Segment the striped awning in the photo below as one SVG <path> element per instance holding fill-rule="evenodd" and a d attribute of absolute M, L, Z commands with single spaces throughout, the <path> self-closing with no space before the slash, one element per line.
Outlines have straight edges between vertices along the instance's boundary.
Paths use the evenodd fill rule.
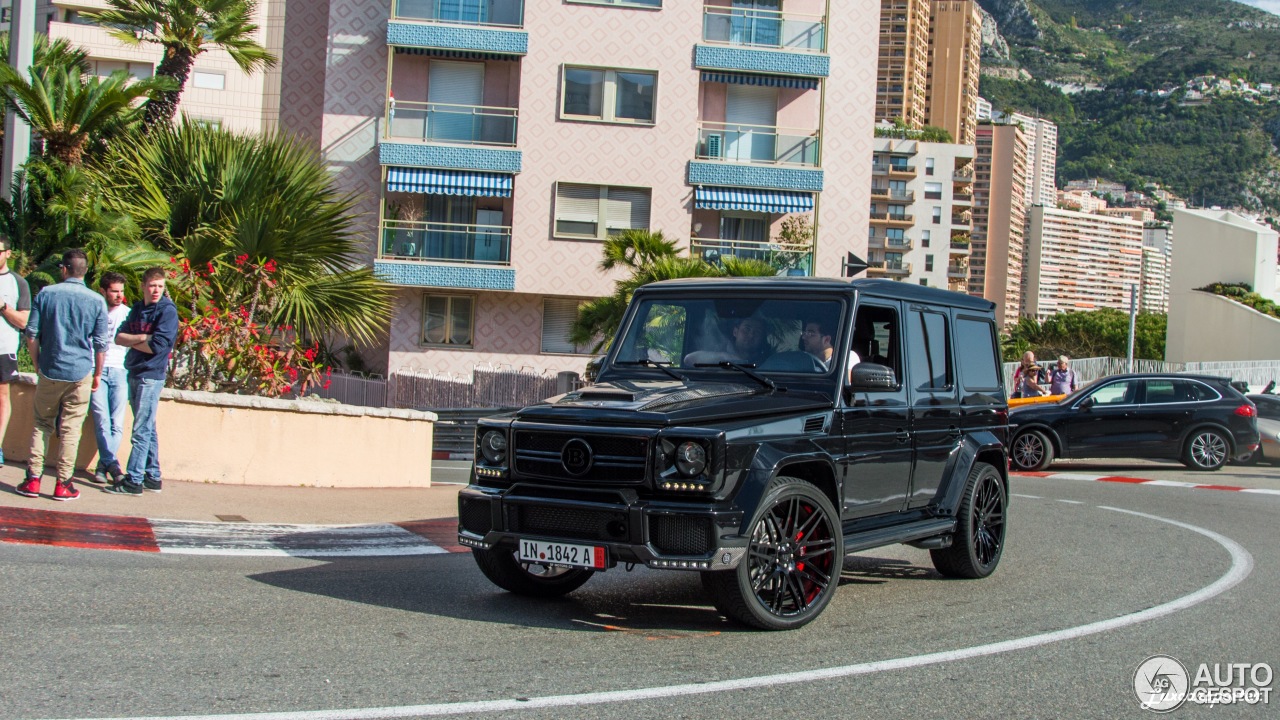
<path fill-rule="evenodd" d="M 495 197 L 511 197 L 514 176 L 505 174 L 441 169 L 389 167 L 387 177 L 387 190 L 391 192 L 403 192 L 429 194 Z"/>
<path fill-rule="evenodd" d="M 818 89 L 818 80 L 813 78 L 795 77 L 784 77 L 780 76 L 703 71 L 701 75 L 701 81 L 707 82 L 748 85 L 813 90 Z"/>
<path fill-rule="evenodd" d="M 416 55 L 443 58 L 466 60 L 498 60 L 511 61 L 518 60 L 521 56 L 517 54 L 505 54 L 486 52 L 440 48 L 425 48 L 396 46 L 394 50 L 397 55 Z"/>
<path fill-rule="evenodd" d="M 696 187 L 695 192 L 695 207 L 699 209 L 749 211 L 782 214 L 811 211 L 814 206 L 814 198 L 812 193 L 723 187 Z"/>

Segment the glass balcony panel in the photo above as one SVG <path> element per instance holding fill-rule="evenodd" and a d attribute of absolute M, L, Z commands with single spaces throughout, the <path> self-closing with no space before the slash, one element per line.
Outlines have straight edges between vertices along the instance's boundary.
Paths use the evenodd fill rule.
<path fill-rule="evenodd" d="M 821 52 L 825 49 L 825 18 L 821 16 L 795 14 L 762 9 L 719 7 L 705 7 L 704 13 L 703 41 L 750 47 Z"/>
<path fill-rule="evenodd" d="M 778 164 L 817 167 L 819 163 L 819 138 L 817 133 L 778 127 L 704 122 L 700 124 L 697 158 L 759 164 Z"/>
<path fill-rule="evenodd" d="M 742 259 L 763 261 L 778 269 L 778 275 L 807 276 L 812 275 L 813 257 L 813 250 L 811 246 L 793 246 L 767 241 L 753 241 L 726 239 L 693 238 L 690 245 L 692 256 L 700 258 L 709 263 L 718 264 L 722 257 L 731 256 Z"/>
<path fill-rule="evenodd" d="M 395 0 L 392 19 L 457 24 L 487 25 L 517 27 L 523 27 L 523 0 Z"/>
<path fill-rule="evenodd" d="M 497 265 L 510 265 L 510 250 L 511 228 L 507 226 L 479 225 L 387 220 L 383 222 L 381 258 Z"/>
<path fill-rule="evenodd" d="M 516 146 L 517 109 L 418 102 L 393 101 L 388 105 L 387 137 L 437 142 L 507 146 Z"/>

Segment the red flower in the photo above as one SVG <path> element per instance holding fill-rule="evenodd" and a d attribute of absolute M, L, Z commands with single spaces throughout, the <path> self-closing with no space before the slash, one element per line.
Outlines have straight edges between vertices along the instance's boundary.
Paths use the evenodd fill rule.
<path fill-rule="evenodd" d="M 248 261 L 249 257 L 247 254 L 244 254 L 236 256 L 235 261 L 238 266 L 242 266 Z"/>
<path fill-rule="evenodd" d="M 326 380 L 322 385 L 322 389 L 328 390 L 329 389 L 331 385 L 331 381 L 330 380 Z"/>
<path fill-rule="evenodd" d="M 211 261 L 207 263 L 208 273 L 211 274 L 215 274 L 216 270 L 213 262 Z"/>
<path fill-rule="evenodd" d="M 275 273 L 277 269 L 277 265 L 275 259 L 270 259 L 264 264 L 263 269 L 269 274 Z"/>
<path fill-rule="evenodd" d="M 304 352 L 304 356 L 307 361 L 314 361 L 316 356 L 316 351 L 313 347 L 312 349 L 308 349 Z"/>

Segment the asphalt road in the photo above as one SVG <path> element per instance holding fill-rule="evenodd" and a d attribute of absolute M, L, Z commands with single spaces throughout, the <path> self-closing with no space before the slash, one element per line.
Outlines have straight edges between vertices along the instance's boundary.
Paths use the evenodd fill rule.
<path fill-rule="evenodd" d="M 502 593 L 485 581 L 466 554 L 328 561 L 275 558 L 171 556 L 0 544 L 0 718 L 57 718 L 173 716 L 294 712 L 292 719 L 455 715 L 534 718 L 1096 718 L 1149 717 L 1131 690 L 1137 665 L 1153 654 L 1171 654 L 1194 674 L 1199 663 L 1266 663 L 1280 671 L 1280 554 L 1275 531 L 1280 495 L 1015 477 L 1007 549 L 996 575 L 981 581 L 944 580 L 933 571 L 926 552 L 898 545 L 850 557 L 832 605 L 810 626 L 782 634 L 750 631 L 724 621 L 704 600 L 695 574 L 609 571 L 560 601 L 535 601 Z M 1238 469 L 1207 475 L 1138 463 L 1143 473 L 1174 479 L 1276 488 L 1278 468 Z M 1280 696 L 1268 705 L 1183 706 L 1174 717 L 1276 717 Z M 1134 472 L 1134 466 L 1090 464 L 1090 471 Z"/>

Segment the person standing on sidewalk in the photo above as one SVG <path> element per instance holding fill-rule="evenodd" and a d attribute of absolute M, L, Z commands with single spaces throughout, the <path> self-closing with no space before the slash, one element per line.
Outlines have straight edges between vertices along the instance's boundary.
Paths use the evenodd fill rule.
<path fill-rule="evenodd" d="M 179 324 L 176 306 L 165 294 L 165 269 L 157 267 L 146 270 L 142 278 L 142 300 L 134 304 L 114 342 L 129 348 L 125 361 L 128 378 L 129 401 L 134 417 L 131 439 L 132 444 L 125 475 L 119 480 L 106 488 L 107 492 L 135 496 L 140 495 L 144 489 L 160 493 L 162 486 L 156 419 L 161 392 L 164 387 L 170 353 L 175 343 Z"/>
<path fill-rule="evenodd" d="M 83 424 L 92 392 L 98 388 L 108 342 L 107 307 L 102 297 L 85 286 L 84 277 L 87 271 L 86 254 L 80 250 L 69 250 L 58 265 L 63 281 L 43 289 L 34 300 L 25 331 L 30 355 L 38 370 L 38 380 L 34 401 L 34 424 L 26 479 L 17 488 L 18 494 L 37 498 L 50 436 L 56 430 L 60 443 L 56 466 L 55 500 L 71 500 L 80 496 L 71 482 Z"/>
<path fill-rule="evenodd" d="M 91 399 L 91 413 L 94 421 L 98 452 L 98 461 L 93 480 L 102 485 L 121 480 L 122 472 L 117 454 L 123 433 L 124 412 L 127 400 L 127 388 L 125 358 L 128 348 L 115 343 L 114 338 L 131 311 L 124 303 L 125 276 L 116 272 L 106 272 L 100 277 L 98 285 L 108 308 L 108 337 L 112 340 L 108 346 L 101 380 Z"/>
<path fill-rule="evenodd" d="M 10 385 L 18 376 L 17 354 L 20 346 L 22 332 L 26 326 L 31 304 L 28 281 L 9 269 L 11 250 L 9 238 L 0 231 L 0 443 L 5 435 L 11 414 L 10 395 Z M 4 463 L 3 447 L 0 445 L 0 466 Z"/>

